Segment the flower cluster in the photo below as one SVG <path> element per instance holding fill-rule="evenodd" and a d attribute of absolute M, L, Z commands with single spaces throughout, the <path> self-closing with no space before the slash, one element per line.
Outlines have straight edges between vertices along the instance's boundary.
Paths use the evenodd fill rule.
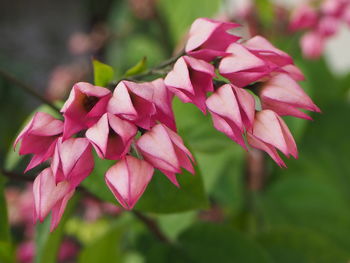
<path fill-rule="evenodd" d="M 157 79 L 151 82 L 142 82 L 120 81 L 113 91 L 86 83 L 76 83 L 61 111 L 65 121 L 58 120 L 47 114 L 38 112 L 17 138 L 16 143 L 21 140 L 20 154 L 34 154 L 26 170 L 31 169 L 49 159 L 51 164 L 38 175 L 34 183 L 35 218 L 41 221 L 52 211 L 52 229 L 58 224 L 67 203 L 77 187 L 92 171 L 94 167 L 93 148 L 99 158 L 117 161 L 105 174 L 106 183 L 120 204 L 127 209 L 132 209 L 145 190 L 152 177 L 154 169 L 159 169 L 174 185 L 179 186 L 176 176 L 183 168 L 194 174 L 193 157 L 176 131 L 176 125 L 171 105 L 173 96 L 178 96 L 183 102 L 195 104 L 204 114 L 210 111 L 214 127 L 246 149 L 253 147 L 267 152 L 280 166 L 285 166 L 277 151 L 278 149 L 287 156 L 297 157 L 297 148 L 289 129 L 280 116 L 288 115 L 306 119 L 311 118 L 301 110 L 320 111 L 297 83 L 304 77 L 289 55 L 278 49 L 261 36 L 256 36 L 244 42 L 228 31 L 235 28 L 238 24 L 199 18 L 192 25 L 185 49 L 186 54 L 178 59 L 171 70 L 164 79 Z"/>
<path fill-rule="evenodd" d="M 313 59 L 320 57 L 323 52 L 326 40 L 335 35 L 343 22 L 350 26 L 350 0 L 325 0 L 320 3 L 315 1 L 309 1 L 298 6 L 293 12 L 291 17 L 290 26 L 291 30 L 295 31 L 298 30 L 308 30 L 303 36 L 300 43 L 304 56 L 308 58 Z"/>

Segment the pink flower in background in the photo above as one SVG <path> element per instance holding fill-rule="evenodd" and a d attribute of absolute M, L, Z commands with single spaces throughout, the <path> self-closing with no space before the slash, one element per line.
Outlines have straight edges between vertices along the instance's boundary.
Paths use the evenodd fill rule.
<path fill-rule="evenodd" d="M 222 59 L 219 66 L 219 71 L 221 75 L 230 80 L 231 83 L 238 87 L 243 87 L 253 82 L 257 81 L 261 79 L 269 73 L 269 69 L 267 65 L 264 60 L 258 57 L 248 50 L 247 48 L 240 44 L 235 43 L 230 45 L 226 51 L 231 54 Z"/>
<path fill-rule="evenodd" d="M 207 92 L 213 92 L 213 86 L 212 79 L 215 75 L 214 68 L 212 65 L 202 60 L 197 59 L 186 56 L 183 56 L 177 60 L 172 71 L 169 72 L 164 81 L 167 88 L 177 96 L 185 103 L 194 103 L 204 114 L 206 111 L 205 101 Z"/>
<path fill-rule="evenodd" d="M 243 137 L 244 129 L 250 129 L 253 124 L 255 111 L 255 101 L 253 96 L 245 90 L 234 86 L 234 85 L 227 84 L 222 86 L 217 90 L 207 99 L 206 104 L 212 116 L 214 128 L 226 134 L 230 138 L 245 148 L 246 148 Z"/>
<path fill-rule="evenodd" d="M 34 220 L 38 220 L 42 223 L 44 219 L 52 210 L 51 231 L 57 226 L 62 216 L 68 201 L 74 193 L 74 190 L 68 181 L 62 181 L 56 184 L 54 175 L 52 172 L 51 168 L 46 168 L 37 176 L 34 182 L 33 188 L 34 202 Z"/>
<path fill-rule="evenodd" d="M 144 192 L 153 175 L 154 169 L 149 163 L 143 160 L 138 159 L 132 156 L 126 156 L 126 157 L 113 166 L 106 172 L 105 179 L 108 186 L 118 201 L 125 209 L 130 210 L 134 207 L 136 203 Z"/>
<path fill-rule="evenodd" d="M 337 33 L 342 23 L 350 24 L 350 1 L 346 0 L 325 0 L 318 3 L 310 3 L 310 5 L 302 5 L 298 7 L 293 11 L 290 23 L 290 28 L 293 30 L 301 30 L 305 29 L 308 30 L 303 36 L 300 41 L 300 45 L 304 56 L 309 59 L 317 59 L 322 55 L 326 41 Z"/>
<path fill-rule="evenodd" d="M 98 121 L 99 119 L 106 111 L 107 104 L 111 96 L 111 92 L 107 89 L 102 87 L 95 86 L 85 82 L 80 82 L 74 85 L 69 97 L 63 106 L 61 110 L 65 119 L 64 123 L 64 127 L 63 138 L 66 139 L 70 137 L 74 134 L 82 130 L 90 127 Z"/>
<path fill-rule="evenodd" d="M 315 27 L 317 23 L 318 19 L 318 14 L 315 8 L 308 4 L 302 4 L 296 8 L 291 14 L 290 29 L 294 31 L 298 30 L 309 29 Z"/>
<path fill-rule="evenodd" d="M 63 130 L 63 122 L 56 119 L 47 113 L 37 112 L 15 140 L 14 147 L 16 147 L 17 143 L 21 141 L 19 152 L 20 155 L 33 154 L 33 156 L 25 171 L 27 171 L 42 163 L 52 156 L 57 139 L 62 134 Z"/>
<path fill-rule="evenodd" d="M 173 92 L 172 94 L 167 87 L 166 87 L 163 79 L 159 78 L 151 82 L 153 86 L 153 101 L 156 108 L 156 113 L 154 117 L 155 119 L 156 120 L 164 124 L 171 129 L 175 131 L 176 131 L 176 126 L 175 119 L 172 107 Z"/>
<path fill-rule="evenodd" d="M 284 166 L 283 162 L 280 158 L 276 150 L 277 149 L 281 151 L 285 155 L 288 157 L 291 155 L 295 158 L 298 156 L 297 149 L 294 139 L 289 130 L 287 126 L 278 114 L 273 111 L 269 110 L 263 110 L 256 113 L 255 118 L 253 129 L 248 134 L 248 143 L 253 147 L 267 152 L 280 166 Z"/>
<path fill-rule="evenodd" d="M 300 42 L 302 50 L 303 53 L 306 58 L 313 59 L 319 58 L 323 52 L 324 48 L 324 44 L 325 40 L 321 35 L 316 32 L 308 32 L 301 38 Z"/>
<path fill-rule="evenodd" d="M 192 155 L 188 149 L 184 146 L 183 141 L 179 135 L 162 124 L 157 124 L 148 132 L 147 132 L 140 137 L 137 142 L 137 146 L 144 159 L 167 176 L 171 182 L 177 186 L 179 186 L 175 174 L 177 173 L 181 173 L 181 168 L 184 168 L 188 171 L 194 174 L 194 170 L 191 161 L 194 161 Z"/>
<path fill-rule="evenodd" d="M 153 126 L 155 121 L 154 117 L 156 114 L 156 107 L 153 102 L 153 85 L 150 83 L 137 83 L 129 81 L 121 81 L 117 85 L 109 102 L 107 110 L 109 112 L 116 115 L 121 118 L 127 120 L 144 129 L 148 130 Z"/>
<path fill-rule="evenodd" d="M 137 132 L 137 127 L 128 121 L 123 120 L 116 116 L 109 113 L 105 113 L 97 123 L 86 131 L 86 138 L 91 142 L 100 158 L 105 159 L 118 160 L 125 156 L 129 151 L 131 142 Z"/>
<path fill-rule="evenodd" d="M 55 178 L 56 183 L 64 181 L 68 181 L 70 185 L 74 188 L 80 184 L 92 171 L 94 167 L 94 160 L 92 154 L 92 146 L 86 138 L 71 138 L 64 141 L 60 137 L 56 144 L 55 152 L 53 156 L 51 166 L 53 174 Z"/>
<path fill-rule="evenodd" d="M 262 85 L 259 93 L 262 104 L 263 109 L 268 109 L 272 110 L 281 116 L 287 115 L 307 119 L 313 119 L 299 109 L 303 109 L 316 112 L 320 112 L 320 109 L 314 104 L 310 98 L 298 84 L 295 80 L 292 79 L 288 74 L 281 73 L 271 77 L 271 79 L 264 83 Z"/>
<path fill-rule="evenodd" d="M 214 59 L 219 56 L 223 56 L 227 55 L 226 50 L 229 45 L 237 41 L 239 37 L 229 33 L 228 30 L 233 29 L 239 27 L 239 24 L 227 22 L 222 22 L 205 18 L 199 18 L 194 21 L 192 25 L 189 33 L 189 37 L 185 49 L 186 53 L 191 56 L 196 58 L 205 60 L 210 61 Z"/>

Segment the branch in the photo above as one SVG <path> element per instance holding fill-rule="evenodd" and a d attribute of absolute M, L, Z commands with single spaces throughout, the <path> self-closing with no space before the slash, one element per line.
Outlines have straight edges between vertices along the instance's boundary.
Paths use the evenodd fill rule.
<path fill-rule="evenodd" d="M 164 234 L 159 227 L 156 221 L 147 216 L 142 213 L 138 211 L 132 210 L 134 211 L 131 211 L 136 218 L 137 218 L 144 223 L 147 227 L 154 235 L 158 240 L 164 243 L 170 244 L 171 242 Z"/>
<path fill-rule="evenodd" d="M 61 111 L 53 104 L 47 99 L 31 87 L 28 85 L 24 83 L 11 74 L 1 69 L 0 70 L 0 76 L 7 81 L 11 83 L 25 91 L 27 93 L 36 98 L 42 102 L 46 104 L 56 111 L 59 112 Z"/>

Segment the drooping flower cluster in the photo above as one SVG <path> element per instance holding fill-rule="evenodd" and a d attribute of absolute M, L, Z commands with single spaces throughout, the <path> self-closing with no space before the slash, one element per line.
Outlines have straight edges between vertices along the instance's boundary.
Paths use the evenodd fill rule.
<path fill-rule="evenodd" d="M 239 43 L 240 38 L 228 31 L 235 28 L 239 24 L 216 21 L 200 17 L 193 23 L 185 49 L 186 54 L 178 59 L 171 70 L 164 79 L 157 79 L 151 82 L 133 82 L 124 80 L 118 83 L 113 92 L 105 88 L 85 83 L 76 83 L 61 111 L 65 121 L 58 120 L 45 113 L 37 113 L 17 138 L 16 142 L 21 141 L 20 154 L 34 154 L 27 170 L 51 159 L 50 166 L 39 174 L 34 183 L 35 217 L 41 221 L 52 211 L 52 229 L 58 224 L 67 203 L 77 187 L 94 169 L 93 148 L 101 159 L 115 160 L 116 162 L 105 174 L 106 183 L 120 204 L 127 209 L 132 209 L 145 190 L 153 175 L 155 169 L 159 169 L 174 185 L 179 186 L 176 176 L 183 168 L 194 174 L 193 157 L 176 131 L 176 125 L 171 105 L 173 96 L 178 96 L 184 103 L 193 103 L 205 114 L 209 111 L 212 117 L 214 127 L 247 150 L 251 147 L 266 151 L 280 166 L 285 166 L 277 151 L 278 149 L 287 156 L 297 157 L 297 148 L 289 129 L 280 116 L 288 115 L 306 119 L 311 118 L 301 110 L 320 111 L 297 83 L 304 77 L 289 55 L 278 49 L 260 35 Z"/>
<path fill-rule="evenodd" d="M 326 41 L 337 33 L 342 23 L 344 23 L 350 26 L 350 0 L 324 0 L 322 1 L 307 1 L 296 8 L 292 13 L 290 24 L 290 29 L 294 31 L 301 30 L 305 30 L 307 31 L 300 40 L 300 43 L 304 56 L 311 59 L 316 59 L 322 55 Z"/>

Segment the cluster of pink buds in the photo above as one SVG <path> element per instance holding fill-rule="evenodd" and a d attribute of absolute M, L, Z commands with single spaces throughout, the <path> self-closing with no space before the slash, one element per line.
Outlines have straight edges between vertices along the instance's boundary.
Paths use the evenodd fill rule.
<path fill-rule="evenodd" d="M 335 35 L 343 22 L 350 26 L 350 0 L 324 0 L 322 1 L 309 1 L 298 6 L 292 13 L 290 24 L 290 29 L 294 31 L 301 30 L 305 30 L 307 31 L 303 36 L 300 43 L 304 56 L 311 59 L 315 59 L 321 56 L 323 52 L 326 40 Z"/>
<path fill-rule="evenodd" d="M 298 84 L 304 77 L 289 55 L 276 48 L 263 37 L 257 36 L 243 42 L 229 31 L 239 26 L 238 24 L 221 22 L 200 17 L 192 24 L 185 50 L 187 54 L 179 58 L 165 78 L 147 82 L 120 81 L 113 91 L 86 83 L 76 83 L 61 111 L 65 121 L 58 120 L 45 113 L 37 113 L 17 138 L 16 142 L 21 141 L 19 154 L 34 154 L 26 170 L 31 169 L 47 160 L 51 160 L 50 165 L 39 174 L 34 182 L 35 218 L 41 221 L 52 211 L 52 228 L 56 227 L 68 202 L 77 187 L 92 171 L 94 167 L 93 148 L 99 158 L 117 161 L 106 173 L 105 179 L 108 186 L 121 205 L 127 209 L 132 209 L 145 190 L 153 175 L 155 169 L 159 169 L 174 185 L 179 186 L 176 176 L 183 168 L 194 174 L 192 155 L 176 132 L 176 126 L 171 104 L 174 94 L 186 103 L 194 103 L 205 115 L 208 110 L 212 117 L 214 127 L 248 150 L 251 147 L 265 151 L 281 166 L 286 166 L 277 152 L 278 149 L 287 156 L 297 157 L 297 146 L 288 128 L 280 116 L 288 115 L 306 119 L 311 118 L 300 110 L 320 111 Z"/>

